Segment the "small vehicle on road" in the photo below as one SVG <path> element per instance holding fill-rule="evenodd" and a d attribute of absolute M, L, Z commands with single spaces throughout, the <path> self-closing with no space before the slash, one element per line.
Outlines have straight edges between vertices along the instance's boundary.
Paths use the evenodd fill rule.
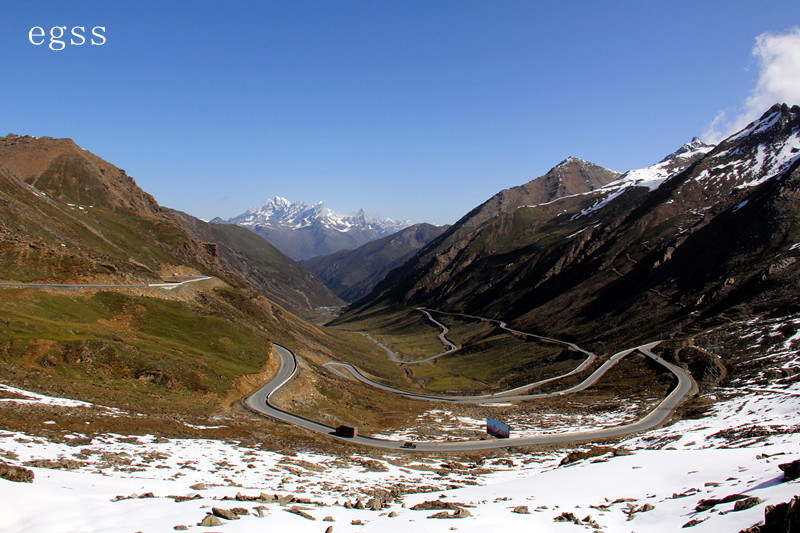
<path fill-rule="evenodd" d="M 401 447 L 404 448 L 409 449 L 413 449 L 417 447 L 413 442 L 404 442 Z"/>
<path fill-rule="evenodd" d="M 357 429 L 353 427 L 343 425 L 339 425 L 341 426 L 336 427 L 333 433 L 334 435 L 342 437 L 351 438 L 355 437 L 357 434 Z"/>

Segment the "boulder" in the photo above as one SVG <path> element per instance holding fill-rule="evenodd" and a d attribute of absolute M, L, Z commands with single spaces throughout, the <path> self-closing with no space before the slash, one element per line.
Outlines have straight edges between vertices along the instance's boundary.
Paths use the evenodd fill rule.
<path fill-rule="evenodd" d="M 745 499 L 736 501 L 734 505 L 733 511 L 740 511 L 748 509 L 756 506 L 764 502 L 758 497 L 750 497 Z"/>
<path fill-rule="evenodd" d="M 456 502 L 446 502 L 439 500 L 432 500 L 417 504 L 411 507 L 411 510 L 456 510 L 460 508 L 463 504 Z"/>
<path fill-rule="evenodd" d="M 789 463 L 780 464 L 779 467 L 784 473 L 785 481 L 791 481 L 800 478 L 800 460 L 796 460 Z"/>
<path fill-rule="evenodd" d="M 284 510 L 286 511 L 297 515 L 307 519 L 310 520 L 316 520 L 316 518 L 303 510 L 296 506 L 292 507 Z"/>
<path fill-rule="evenodd" d="M 197 525 L 204 527 L 217 527 L 222 525 L 222 521 L 217 517 L 213 515 L 208 515 Z"/>
<path fill-rule="evenodd" d="M 763 533 L 794 531 L 800 530 L 800 496 L 795 496 L 792 500 L 786 503 L 781 503 L 775 506 L 769 506 L 765 511 L 765 521 Z"/>
<path fill-rule="evenodd" d="M 471 513 L 465 509 L 460 508 L 451 513 L 446 512 L 448 511 L 442 511 L 429 516 L 426 518 L 435 519 L 448 519 L 465 518 L 471 516 Z"/>
<path fill-rule="evenodd" d="M 231 510 L 221 509 L 223 508 L 212 507 L 212 514 L 217 517 L 226 519 L 227 520 L 236 520 L 240 518 Z"/>

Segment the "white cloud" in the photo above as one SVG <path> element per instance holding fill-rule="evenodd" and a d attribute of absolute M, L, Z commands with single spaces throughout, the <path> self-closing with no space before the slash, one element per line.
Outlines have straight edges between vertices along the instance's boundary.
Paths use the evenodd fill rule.
<path fill-rule="evenodd" d="M 735 118 L 728 121 L 726 111 L 720 111 L 709 125 L 703 135 L 707 142 L 717 143 L 722 139 L 740 130 L 757 118 L 775 103 L 800 104 L 800 28 L 796 27 L 784 33 L 765 33 L 758 36 L 752 53 L 758 59 L 759 75 L 757 85 L 746 100 L 741 111 Z"/>

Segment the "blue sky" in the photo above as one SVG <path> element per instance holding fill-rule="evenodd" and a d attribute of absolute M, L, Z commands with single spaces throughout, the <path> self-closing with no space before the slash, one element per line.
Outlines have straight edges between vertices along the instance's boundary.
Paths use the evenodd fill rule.
<path fill-rule="evenodd" d="M 363 207 L 368 213 L 416 222 L 451 223 L 501 189 L 530 181 L 571 154 L 619 171 L 651 165 L 695 135 L 702 135 L 716 118 L 741 115 L 759 83 L 760 66 L 753 51 L 758 35 L 786 33 L 800 22 L 800 1 L 741 2 L 579 2 L 365 1 L 99 2 L 27 0 L 0 5 L 0 64 L 4 79 L 0 111 L 0 135 L 11 133 L 73 138 L 78 144 L 122 168 L 162 204 L 205 218 L 234 216 L 274 195 L 309 202 L 323 201 L 333 210 L 350 214 Z M 27 42 L 31 27 L 67 26 L 106 27 L 104 46 L 68 46 L 61 52 Z"/>

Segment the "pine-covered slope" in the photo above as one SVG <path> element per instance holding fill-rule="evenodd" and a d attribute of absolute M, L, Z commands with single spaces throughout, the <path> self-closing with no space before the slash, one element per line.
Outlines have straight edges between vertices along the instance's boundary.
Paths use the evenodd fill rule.
<path fill-rule="evenodd" d="M 346 301 L 352 302 L 366 295 L 393 269 L 401 266 L 422 247 L 443 233 L 450 226 L 436 226 L 429 224 L 417 224 L 404 229 L 394 234 L 365 244 L 354 250 L 342 250 L 333 254 L 304 260 L 300 263 L 306 267 L 341 298 Z"/>
<path fill-rule="evenodd" d="M 611 343 L 627 338 L 674 332 L 704 318 L 739 315 L 795 305 L 800 291 L 797 260 L 800 255 L 800 213 L 797 200 L 800 183 L 800 108 L 776 105 L 750 126 L 713 148 L 695 142 L 648 169 L 633 171 L 593 191 L 496 213 L 452 242 L 440 237 L 409 262 L 409 269 L 385 283 L 351 312 L 350 317 L 379 303 L 428 306 L 513 320 L 523 327 Z"/>

